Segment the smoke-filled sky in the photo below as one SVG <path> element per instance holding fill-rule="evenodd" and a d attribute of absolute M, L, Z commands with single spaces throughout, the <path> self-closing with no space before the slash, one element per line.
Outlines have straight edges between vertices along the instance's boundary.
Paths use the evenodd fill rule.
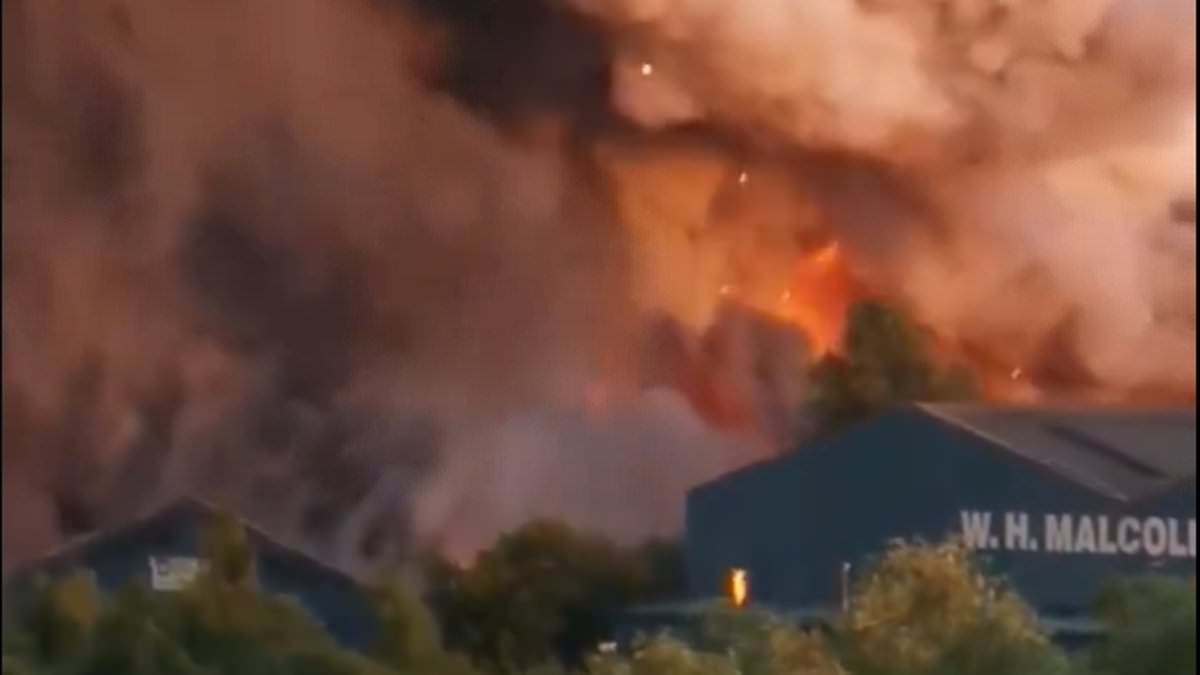
<path fill-rule="evenodd" d="M 846 303 L 869 292 L 902 304 L 943 343 L 1002 373 L 1029 373 L 1023 394 L 1071 391 L 1122 399 L 1156 393 L 1195 396 L 1195 5 L 1187 0 L 932 1 L 850 0 L 522 0 L 498 5 L 480 0 L 252 0 L 233 4 L 165 0 L 3 0 L 3 452 L 5 565 L 186 490 L 228 501 L 288 538 L 346 566 L 427 544 L 459 557 L 532 516 L 558 517 L 629 540 L 676 530 L 687 487 L 783 447 L 804 431 L 805 364 L 835 343 Z"/>

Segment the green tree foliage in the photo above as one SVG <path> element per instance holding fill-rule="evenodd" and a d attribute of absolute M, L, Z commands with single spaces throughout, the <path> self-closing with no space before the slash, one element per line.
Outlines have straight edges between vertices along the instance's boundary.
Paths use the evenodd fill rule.
<path fill-rule="evenodd" d="M 1055 675 L 1068 672 L 1067 661 L 1040 630 L 1033 612 L 1019 599 L 979 571 L 966 548 L 956 543 L 932 546 L 897 543 L 860 580 L 838 636 L 849 669 L 859 675 Z"/>
<path fill-rule="evenodd" d="M 17 638 L 27 658 L 43 661 L 54 661 L 59 654 L 71 652 L 80 648 L 96 621 L 101 606 L 99 594 L 91 577 L 79 572 L 52 584 L 48 579 L 38 579 L 24 609 L 31 627 L 25 640 Z"/>
<path fill-rule="evenodd" d="M 389 582 L 369 590 L 378 623 L 378 635 L 371 654 L 381 663 L 397 670 L 401 673 L 449 675 L 469 675 L 474 672 L 467 658 L 443 650 L 436 620 L 426 606 L 395 582 Z"/>
<path fill-rule="evenodd" d="M 791 623 L 765 613 L 724 608 L 707 615 L 689 645 L 667 634 L 641 641 L 629 655 L 597 654 L 587 661 L 586 675 L 847 675 L 830 643 L 820 634 L 803 630 Z"/>
<path fill-rule="evenodd" d="M 1049 643 L 1038 627 L 1033 613 L 1018 599 L 977 570 L 966 550 L 956 544 L 933 546 L 897 543 L 857 582 L 847 614 L 825 634 L 800 630 L 793 623 L 751 610 L 722 609 L 708 617 L 698 636 L 687 646 L 664 636 L 647 642 L 628 656 L 604 655 L 589 662 L 589 675 L 639 675 L 646 673 L 769 675 L 1065 675 L 1070 671 L 1066 656 Z"/>
<path fill-rule="evenodd" d="M 231 513 L 223 512 L 217 515 L 216 521 L 206 528 L 201 539 L 201 554 L 208 564 L 208 575 L 212 581 L 221 586 L 236 586 L 251 587 L 254 582 L 253 557 L 246 531 Z"/>
<path fill-rule="evenodd" d="M 945 401 L 971 399 L 975 388 L 969 373 L 961 369 L 943 369 L 935 363 L 920 332 L 896 309 L 878 302 L 866 301 L 853 306 L 848 315 L 840 354 L 827 356 L 817 363 L 812 372 L 814 391 L 813 406 L 823 430 L 837 429 L 870 416 L 891 405 L 914 401 Z"/>
<path fill-rule="evenodd" d="M 588 660 L 586 675 L 740 675 L 733 660 L 727 655 L 695 650 L 686 644 L 670 637 L 659 637 L 640 643 L 629 657 L 614 655 L 597 655 Z"/>
<path fill-rule="evenodd" d="M 493 674 L 570 675 L 1065 675 L 1071 671 L 1063 653 L 1050 644 L 1021 600 L 981 572 L 965 549 L 954 542 L 937 546 L 896 543 L 856 581 L 846 613 L 825 632 L 814 632 L 753 608 L 735 609 L 722 605 L 685 636 L 657 635 L 641 641 L 628 653 L 594 648 L 605 635 L 608 612 L 656 591 L 652 571 L 677 570 L 670 546 L 628 551 L 549 523 L 538 523 L 504 538 L 467 571 L 435 565 L 440 599 L 453 613 L 450 622 L 474 659 L 445 650 L 433 614 L 396 582 L 365 589 L 378 617 L 377 641 L 368 656 L 341 649 L 298 605 L 257 589 L 249 546 L 226 520 L 205 539 L 210 566 L 189 589 L 165 594 L 134 585 L 104 599 L 85 574 L 37 584 L 4 636 L 3 675 L 477 675 L 473 659 Z M 1166 579 L 1139 579 L 1115 586 L 1098 605 L 1111 637 L 1081 659 L 1077 675 L 1195 675 L 1195 593 L 1190 585 Z M 564 667 L 554 662 L 570 647 L 582 657 Z"/>
<path fill-rule="evenodd" d="M 130 587 L 117 594 L 103 610 L 86 644 L 68 656 L 69 666 L 56 671 L 76 675 L 150 675 L 169 672 L 184 675 L 206 675 L 215 671 L 203 667 L 190 654 L 182 632 L 183 615 L 175 606 L 143 588 Z"/>
<path fill-rule="evenodd" d="M 632 552 L 636 560 L 635 564 L 644 566 L 647 583 L 641 594 L 644 600 L 663 600 L 680 598 L 687 595 L 687 571 L 681 544 L 678 540 L 660 539 L 651 539 Z"/>
<path fill-rule="evenodd" d="M 1090 670 L 1094 675 L 1194 675 L 1197 671 L 1196 616 L 1196 595 L 1194 586 L 1178 580 L 1152 577 L 1132 580 L 1117 584 L 1106 592 L 1099 601 L 1098 615 L 1107 628 L 1107 638 L 1094 652 L 1089 660 Z"/>
<path fill-rule="evenodd" d="M 845 671 L 830 643 L 818 632 L 801 630 L 793 623 L 766 613 L 723 608 L 711 613 L 704 622 L 699 641 L 702 648 L 727 655 L 738 673 L 746 675 L 844 675 Z"/>
<path fill-rule="evenodd" d="M 103 602 L 85 575 L 35 586 L 28 603 L 4 637 L 4 673 L 56 675 L 471 675 L 465 660 L 446 654 L 438 643 L 432 621 L 421 605 L 391 587 L 376 595 L 383 658 L 378 661 L 340 649 L 326 633 L 296 602 L 261 592 L 256 586 L 250 549 L 244 533 L 234 520 L 224 517 L 204 535 L 206 569 L 188 589 L 171 593 L 154 592 L 138 585 L 129 586 Z"/>
<path fill-rule="evenodd" d="M 430 576 L 435 580 L 429 597 L 442 619 L 448 645 L 470 655 L 478 664 L 498 672 L 515 673 L 553 660 L 573 663 L 607 637 L 613 613 L 624 607 L 655 595 L 654 568 L 673 569 L 673 558 L 662 545 L 643 551 L 626 551 L 599 537 L 577 533 L 562 524 L 537 521 L 501 538 L 493 547 L 481 553 L 472 567 L 461 571 L 442 564 Z"/>

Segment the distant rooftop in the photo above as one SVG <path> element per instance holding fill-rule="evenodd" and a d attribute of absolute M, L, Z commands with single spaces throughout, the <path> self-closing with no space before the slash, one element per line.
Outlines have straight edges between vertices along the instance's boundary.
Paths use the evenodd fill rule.
<path fill-rule="evenodd" d="M 146 511 L 141 516 L 114 526 L 75 537 L 45 554 L 17 565 L 4 576 L 4 586 L 14 583 L 22 583 L 40 571 L 54 569 L 70 569 L 81 565 L 87 552 L 110 548 L 120 549 L 136 538 L 143 528 L 170 527 L 185 521 L 195 522 L 215 518 L 223 509 L 201 498 L 194 496 L 184 496 Z M 257 547 L 308 568 L 318 570 L 346 584 L 356 583 L 353 576 L 312 554 L 284 544 L 257 525 L 238 515 L 232 514 Z"/>
<path fill-rule="evenodd" d="M 919 408 L 945 422 L 1026 459 L 1044 466 L 1063 477 L 1117 500 L 1130 501 L 1149 496 L 1196 476 L 1196 409 L 1079 408 L 1004 407 L 954 404 L 919 404 Z"/>

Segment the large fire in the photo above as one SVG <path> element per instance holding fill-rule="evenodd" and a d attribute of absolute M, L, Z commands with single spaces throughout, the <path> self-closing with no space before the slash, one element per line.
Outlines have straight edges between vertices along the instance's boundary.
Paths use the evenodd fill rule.
<path fill-rule="evenodd" d="M 869 292 L 899 305 L 928 332 L 935 356 L 971 365 L 989 397 L 1008 400 L 1081 383 L 1120 396 L 1195 399 L 1195 5 L 1191 0 L 908 3 L 590 0 L 521 3 L 522 11 L 476 12 L 475 3 L 300 1 L 281 14 L 265 3 L 3 1 L 4 43 L 4 456 L 6 491 L 5 553 L 45 547 L 12 539 L 24 527 L 41 538 L 115 518 L 161 492 L 213 492 L 353 561 L 380 532 L 433 539 L 468 529 L 474 544 L 533 515 L 588 520 L 619 512 L 605 527 L 627 537 L 678 518 L 683 491 L 769 446 L 774 450 L 801 437 L 813 360 L 837 349 L 848 307 Z"/>
<path fill-rule="evenodd" d="M 799 326 L 805 333 L 815 354 L 820 355 L 836 349 L 843 329 L 843 319 L 851 303 L 858 298 L 861 289 L 850 276 L 838 242 L 831 241 L 810 254 L 802 256 L 797 262 L 794 275 L 773 306 L 767 303 L 763 310 Z"/>
<path fill-rule="evenodd" d="M 807 337 L 811 351 L 819 355 L 836 348 L 846 308 L 865 293 L 854 279 L 840 243 L 832 237 L 824 215 L 787 167 L 767 164 L 753 169 L 730 164 L 727 156 L 685 144 L 681 147 L 605 147 L 600 156 L 613 177 L 620 216 L 633 235 L 638 294 L 647 306 L 664 308 L 689 326 L 702 330 L 711 324 L 720 305 L 734 301 L 801 328 Z"/>

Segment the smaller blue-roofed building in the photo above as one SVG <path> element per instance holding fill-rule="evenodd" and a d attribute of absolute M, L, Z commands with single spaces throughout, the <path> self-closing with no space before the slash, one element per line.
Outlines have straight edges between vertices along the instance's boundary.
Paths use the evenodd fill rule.
<path fill-rule="evenodd" d="M 141 518 L 115 528 L 84 536 L 45 556 L 26 563 L 11 572 L 3 583 L 6 610 L 37 577 L 57 578 L 80 571 L 90 572 L 101 592 L 112 592 L 134 582 L 159 592 L 174 592 L 187 584 L 201 568 L 200 549 L 203 532 L 221 514 L 219 509 L 200 499 L 187 496 Z M 369 600 L 356 580 L 341 571 L 275 540 L 255 525 L 242 521 L 252 553 L 258 583 L 263 592 L 295 599 L 342 647 L 362 651 L 374 640 L 375 622 Z"/>

